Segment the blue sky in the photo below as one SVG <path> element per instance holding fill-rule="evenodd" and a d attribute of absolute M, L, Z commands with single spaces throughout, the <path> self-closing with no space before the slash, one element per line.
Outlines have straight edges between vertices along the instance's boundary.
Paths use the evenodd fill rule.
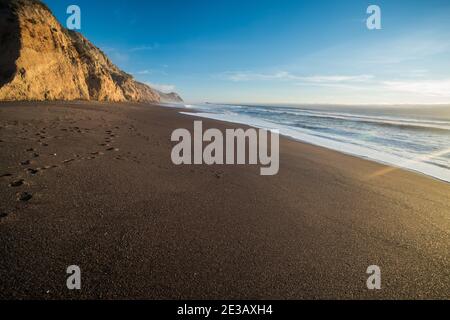
<path fill-rule="evenodd" d="M 192 0 L 128 1 L 44 0 L 64 25 L 67 17 L 66 8 L 72 4 L 79 5 L 82 15 L 82 33 L 109 56 L 113 62 L 139 80 L 166 91 L 175 90 L 188 102 L 321 103 L 358 104 L 396 103 L 450 103 L 450 0 L 390 0 L 384 1 L 344 0 Z M 382 11 L 382 30 L 368 30 L 366 26 L 367 6 L 377 4 Z"/>

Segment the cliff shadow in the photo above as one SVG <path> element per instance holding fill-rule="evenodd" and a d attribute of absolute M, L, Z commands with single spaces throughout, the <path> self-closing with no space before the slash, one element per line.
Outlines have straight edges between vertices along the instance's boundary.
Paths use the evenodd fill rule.
<path fill-rule="evenodd" d="M 19 58 L 21 46 L 20 35 L 20 24 L 16 6 L 12 0 L 0 0 L 0 75 L 0 88 L 12 80 L 17 71 L 16 61 Z"/>

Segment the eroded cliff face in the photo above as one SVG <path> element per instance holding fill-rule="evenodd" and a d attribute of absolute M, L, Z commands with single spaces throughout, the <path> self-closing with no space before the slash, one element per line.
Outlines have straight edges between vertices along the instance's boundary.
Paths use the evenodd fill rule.
<path fill-rule="evenodd" d="M 87 100 L 125 102 L 141 102 L 182 101 L 177 94 L 163 94 L 142 83 L 135 81 L 132 76 L 122 71 L 113 64 L 104 53 L 77 32 L 70 31 L 61 26 L 48 8 L 38 0 L 0 0 L 0 100 Z"/>

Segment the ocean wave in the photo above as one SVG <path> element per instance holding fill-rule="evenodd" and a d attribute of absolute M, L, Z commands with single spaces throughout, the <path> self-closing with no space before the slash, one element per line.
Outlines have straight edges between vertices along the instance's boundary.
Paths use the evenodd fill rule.
<path fill-rule="evenodd" d="M 273 110 L 263 109 L 265 110 L 260 110 L 261 116 L 265 113 L 279 115 L 277 116 L 288 115 L 316 118 L 340 120 L 354 122 L 358 122 L 403 128 L 425 130 L 439 130 L 450 131 L 450 122 L 446 121 L 423 120 L 400 118 L 388 117 L 366 116 L 356 114 L 338 113 L 317 112 L 306 110 Z M 252 113 L 258 113 L 258 110 L 253 110 Z"/>

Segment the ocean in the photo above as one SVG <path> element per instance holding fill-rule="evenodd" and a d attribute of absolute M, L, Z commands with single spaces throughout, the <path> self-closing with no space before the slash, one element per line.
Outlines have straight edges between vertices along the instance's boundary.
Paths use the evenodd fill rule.
<path fill-rule="evenodd" d="M 353 106 L 285 105 L 242 105 L 220 104 L 185 104 L 186 114 L 212 119 L 248 125 L 260 128 L 271 129 L 278 129 L 280 134 L 300 141 L 334 150 L 340 152 L 421 173 L 450 183 L 450 107 L 416 106 L 385 106 L 381 107 Z"/>

